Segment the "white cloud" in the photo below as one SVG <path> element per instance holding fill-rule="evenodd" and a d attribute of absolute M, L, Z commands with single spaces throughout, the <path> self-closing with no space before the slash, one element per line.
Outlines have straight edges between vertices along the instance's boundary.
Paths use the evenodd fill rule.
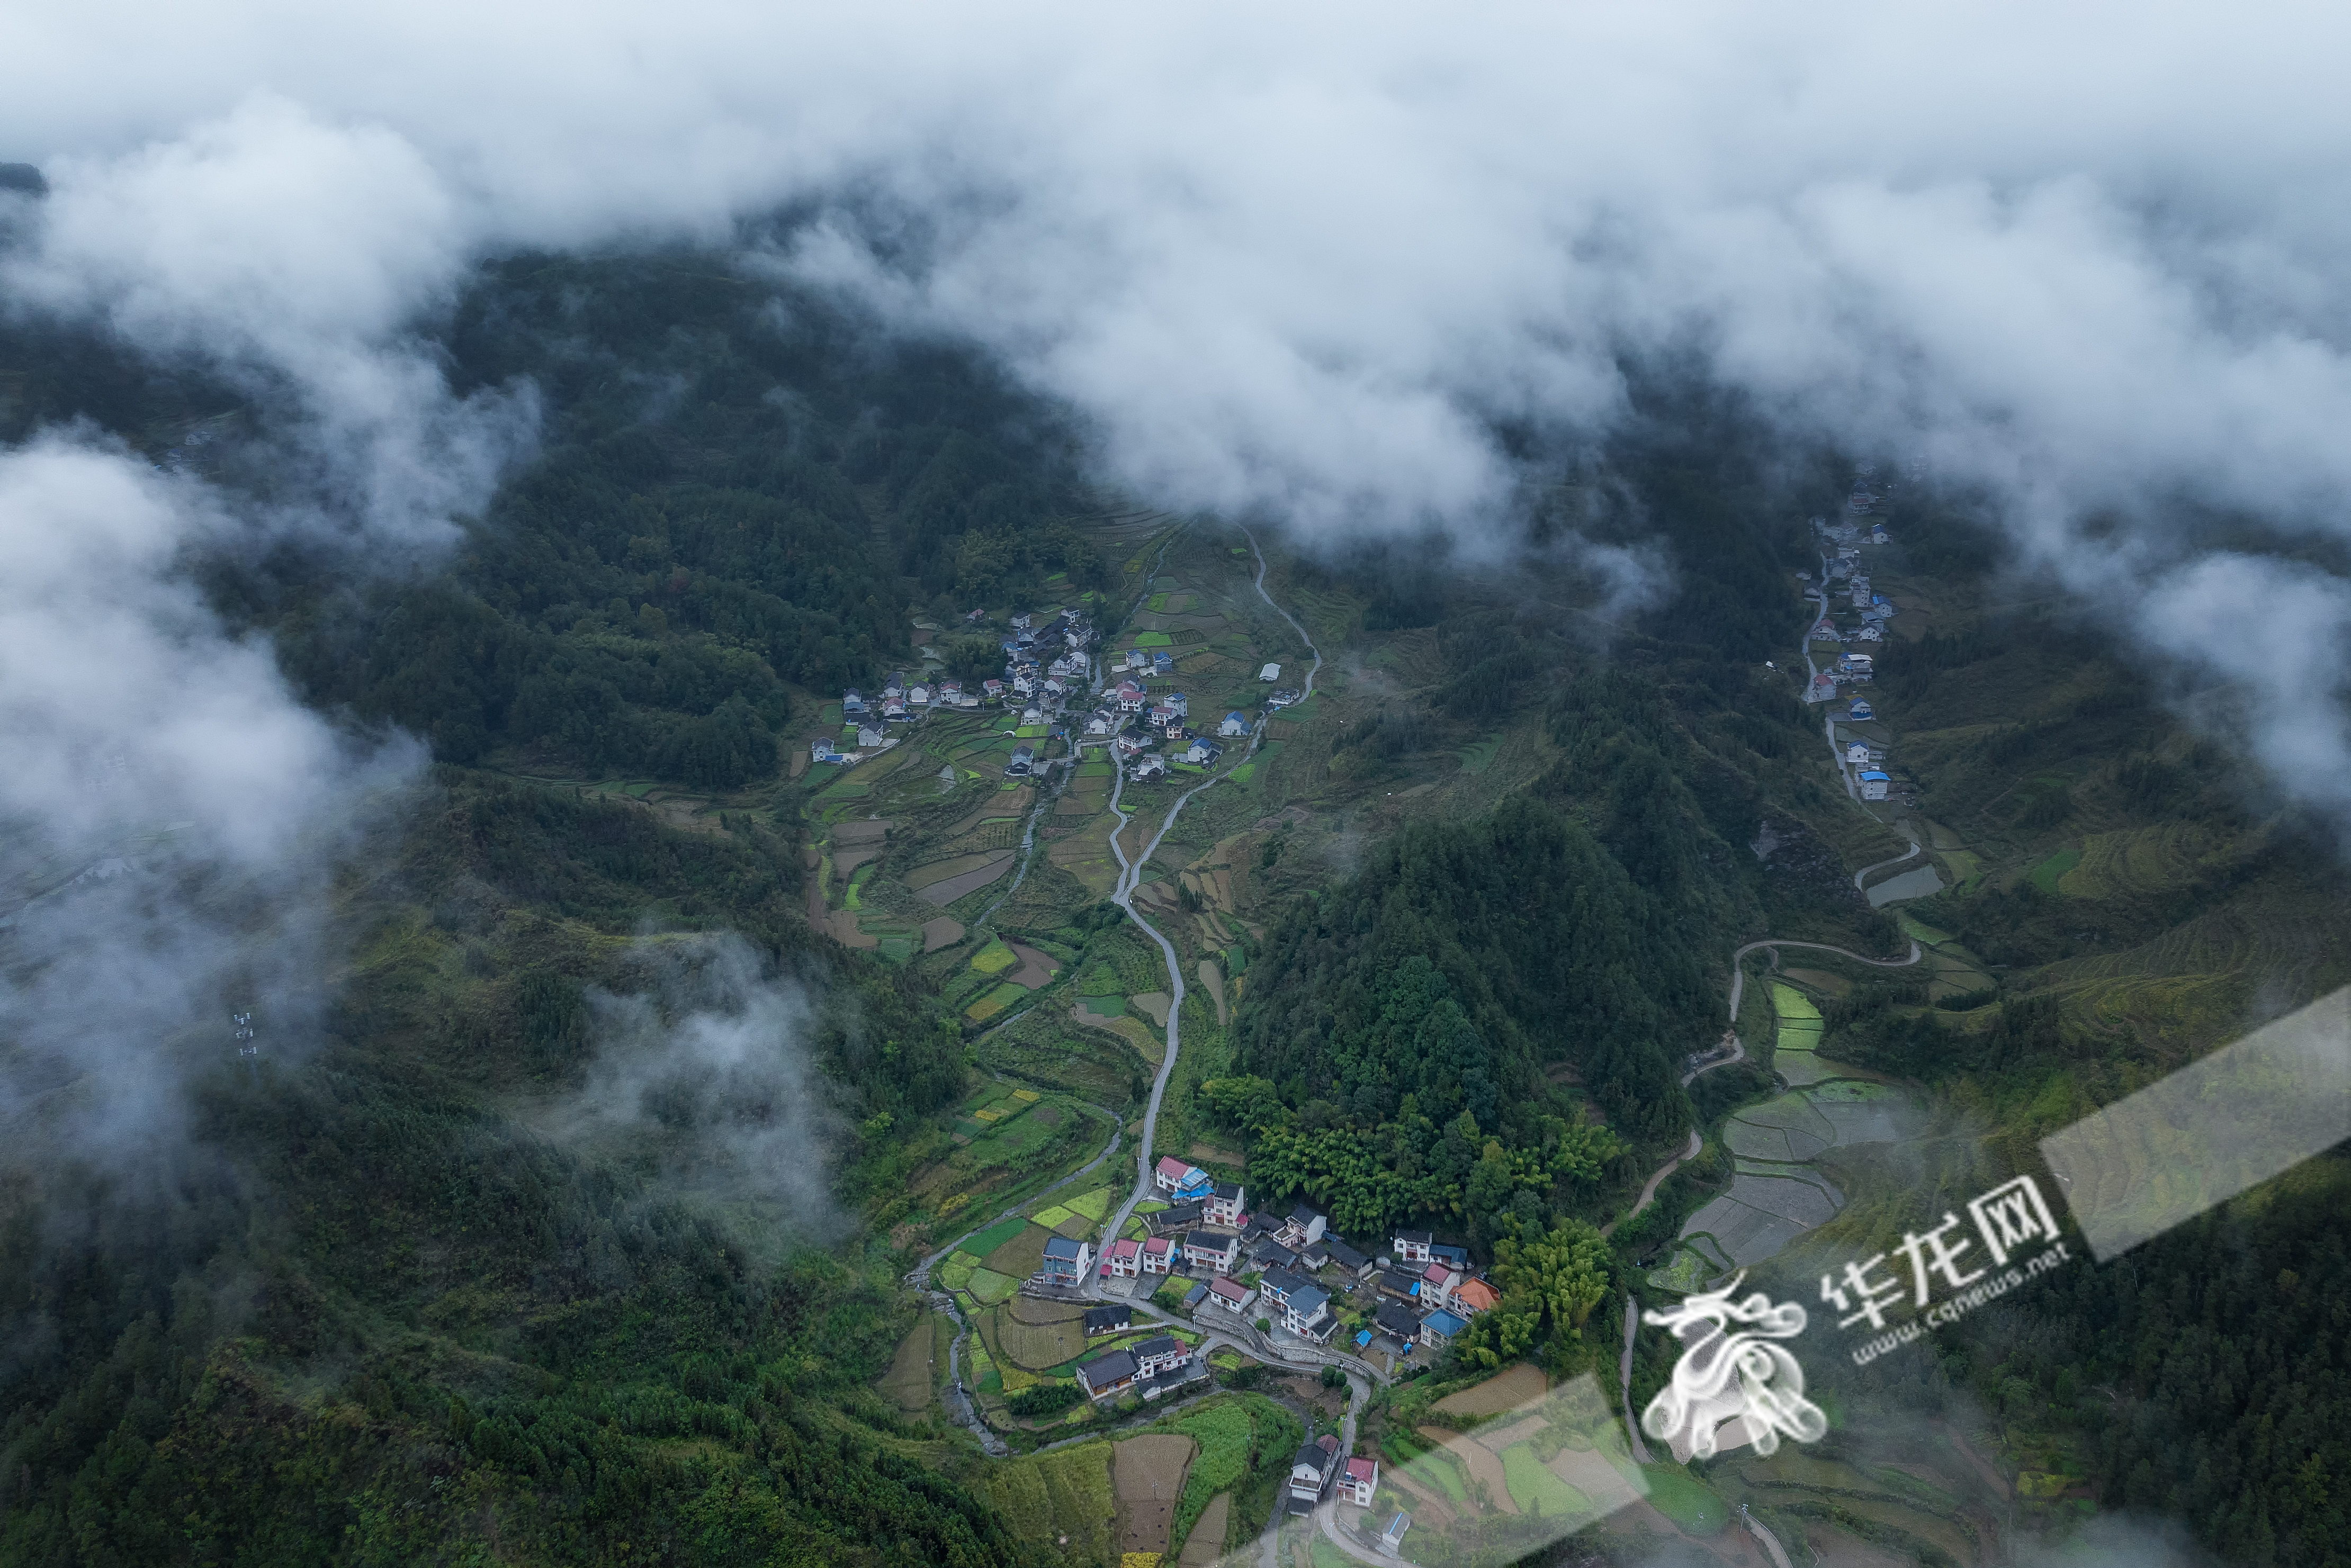
<path fill-rule="evenodd" d="M 171 565 L 184 542 L 225 523 L 199 489 L 162 478 L 121 455 L 56 439 L 0 455 L 0 574 L 11 586 L 0 607 L 0 733 L 9 737 L 7 767 L 0 769 L 0 921 L 8 936 L 9 985 L 0 988 L 0 1122 L 10 1157 L 41 1168 L 62 1159 L 145 1161 L 175 1146 L 184 1082 L 231 1060 L 230 1010 L 256 1010 L 271 1053 L 307 1045 L 326 957 L 324 905 L 330 867 L 422 761 L 413 743 L 359 744 L 339 736 L 287 691 L 266 645 L 228 638 Z"/>
<path fill-rule="evenodd" d="M 815 1015 L 800 986 L 773 971 L 739 936 L 641 940 L 631 955 L 651 981 L 643 991 L 590 993 L 594 1049 L 582 1086 L 543 1109 L 536 1120 L 541 1133 L 622 1164 L 645 1166 L 670 1193 L 692 1194 L 746 1220 L 745 1234 L 774 1235 L 778 1226 L 798 1233 L 824 1229 L 838 1220 L 830 1199 L 831 1142 L 838 1126 L 809 1050 Z"/>
<path fill-rule="evenodd" d="M 857 281 L 901 319 L 967 330 L 1092 418 L 1108 471 L 1164 504 L 1272 512 L 1306 535 L 1489 535 L 1515 478 L 1485 434 L 1499 414 L 1589 436 L 1620 415 L 1619 355 L 1690 347 L 1794 436 L 1914 454 L 1998 505 L 2027 566 L 2103 604 L 2153 648 L 2244 686 L 2248 713 L 2280 715 L 2332 703 L 2331 578 L 2272 601 L 2319 618 L 2281 633 L 2309 656 L 2240 663 L 2154 623 L 2179 582 L 2225 583 L 2188 518 L 2235 512 L 2334 546 L 2351 519 L 2351 371 L 2338 259 L 2351 233 L 2351 110 L 2331 78 L 2351 17 L 2322 6 L 2274 6 L 2261 16 L 2118 5 L 1559 7 L 1197 6 L 1158 12 L 1045 4 L 758 8 L 721 4 L 301 8 L 269 0 L 178 10 L 103 1 L 43 14 L 0 62 L 0 150 L 47 162 L 57 185 L 42 259 L 17 284 L 101 309 L 143 341 L 188 343 L 291 377 L 336 441 L 314 442 L 414 529 L 478 489 L 529 411 L 449 408 L 399 324 L 448 294 L 470 257 L 501 247 L 726 235 L 730 217 L 787 198 L 845 198 L 796 259 L 812 274 Z M 2273 761 L 2307 737 L 2259 739 Z"/>

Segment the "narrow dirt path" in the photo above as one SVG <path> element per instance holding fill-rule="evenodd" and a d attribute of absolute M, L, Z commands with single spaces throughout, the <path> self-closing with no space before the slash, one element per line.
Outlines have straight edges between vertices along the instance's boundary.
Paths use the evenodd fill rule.
<path fill-rule="evenodd" d="M 1704 1144 L 1700 1133 L 1693 1128 L 1687 1145 L 1682 1153 L 1667 1161 L 1651 1175 L 1635 1203 L 1620 1220 L 1613 1220 L 1602 1228 L 1601 1235 L 1604 1238 L 1610 1236 L 1617 1226 L 1635 1218 L 1651 1203 L 1659 1186 L 1683 1163 L 1697 1156 Z"/>
<path fill-rule="evenodd" d="M 1630 1388 L 1630 1375 L 1639 1318 L 1639 1307 L 1635 1298 L 1629 1294 L 1625 1299 L 1624 1336 L 1620 1370 L 1623 1406 L 1632 1457 L 1642 1465 L 1652 1462 L 1646 1446 L 1637 1414 L 1633 1410 Z"/>

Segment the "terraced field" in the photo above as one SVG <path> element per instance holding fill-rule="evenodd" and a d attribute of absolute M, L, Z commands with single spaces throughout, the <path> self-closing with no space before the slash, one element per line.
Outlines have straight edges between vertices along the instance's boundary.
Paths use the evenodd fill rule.
<path fill-rule="evenodd" d="M 1735 1158 L 1730 1191 L 1710 1201 L 1686 1220 L 1677 1247 L 1648 1277 L 1658 1288 L 1690 1293 L 1724 1273 L 1760 1263 L 1836 1215 L 1845 1197 L 1814 1166 L 1823 1154 L 1837 1146 L 1901 1140 L 1918 1124 L 1919 1113 L 1900 1090 L 1851 1076 L 1851 1070 L 1821 1056 L 1817 1049 L 1823 1025 L 1818 1007 L 1793 986 L 1776 980 L 1770 988 L 1778 1028 L 1773 1067 L 1791 1086 L 1789 1093 L 1735 1113 L 1725 1125 L 1722 1138 Z"/>

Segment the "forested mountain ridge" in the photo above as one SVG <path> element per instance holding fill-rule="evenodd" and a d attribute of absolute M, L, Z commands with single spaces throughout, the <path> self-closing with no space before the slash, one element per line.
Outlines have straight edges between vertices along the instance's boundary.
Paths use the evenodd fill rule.
<path fill-rule="evenodd" d="M 960 1186 L 961 1103 L 1086 1070 L 1040 1163 L 1076 1169 L 1144 1100 L 1153 1061 L 1084 1000 L 1132 1006 L 1165 979 L 1158 954 L 1047 852 L 968 945 L 883 957 L 839 946 L 810 913 L 855 891 L 856 845 L 811 860 L 820 831 L 881 821 L 886 795 L 785 778 L 780 746 L 823 726 L 803 699 L 907 660 L 913 617 L 1102 590 L 1217 681 L 1221 643 L 1183 628 L 1190 586 L 1155 580 L 1173 539 L 1248 580 L 1227 538 L 1097 528 L 1069 434 L 960 349 L 878 338 L 818 303 L 688 258 L 520 259 L 494 266 L 439 331 L 462 390 L 535 380 L 547 434 L 442 569 L 354 590 L 328 549 L 201 562 L 213 599 L 327 708 L 426 734 L 440 758 L 394 836 L 346 867 L 335 895 L 343 964 L 315 1048 L 202 1079 L 193 1153 L 162 1188 L 127 1193 L 89 1170 L 16 1181 L 0 1210 L 0 1321 L 25 1353 L 0 1366 L 0 1562 L 1077 1563 L 954 1427 L 874 1395 L 923 1328 L 900 1274 L 1005 1196 Z M 1898 954 L 1907 930 L 1854 888 L 1851 871 L 1902 848 L 1841 792 L 1782 661 L 1808 613 L 1790 574 L 1812 562 L 1757 438 L 1701 401 L 1668 405 L 1531 525 L 1657 550 L 1664 590 L 1613 620 L 1571 560 L 1538 560 L 1509 582 L 1401 556 L 1275 559 L 1270 582 L 1336 657 L 1325 695 L 1280 720 L 1254 779 L 1203 795 L 1146 907 L 1228 982 L 1231 1026 L 1188 995 L 1165 1146 L 1245 1175 L 1256 1201 L 1307 1195 L 1359 1239 L 1409 1222 L 1468 1242 L 1513 1296 L 1469 1351 L 1614 1373 L 1614 1303 L 1658 1234 L 1593 1232 L 1687 1135 L 1771 1085 L 1752 1063 L 1677 1086 L 1683 1055 L 1713 1043 L 1731 946 L 1767 933 Z M 2257 811 L 2229 763 L 2164 721 L 2097 638 L 2041 641 L 1963 624 L 1888 650 L 1880 695 L 1917 711 L 1923 810 L 1961 822 L 1975 851 L 1931 843 L 1955 890 L 1908 908 L 2006 969 L 1980 996 L 1876 975 L 1826 1007 L 1836 1050 L 1933 1092 L 1945 1121 L 1901 1157 L 1852 1166 L 1855 1202 L 1827 1240 L 1865 1242 L 2018 1167 L 2034 1137 L 2193 1054 L 2241 1018 L 2255 951 L 2302 990 L 2342 974 L 2337 883 L 2307 826 Z M 1948 1422 L 1981 1405 L 2001 1424 L 2001 1465 L 2063 1478 L 2074 1499 L 2181 1515 L 2244 1562 L 2327 1563 L 2342 1514 L 2335 1178 L 2316 1166 L 2279 1192 L 1852 1383 L 1839 1419 L 1910 1402 Z M 669 978 L 718 960 L 733 933 L 759 987 L 807 1002 L 824 1201 L 788 1231 L 694 1158 L 696 1146 L 787 1129 L 798 1092 L 757 1079 L 731 1103 L 665 1078 L 622 1138 L 586 1138 L 616 1000 L 672 1021 L 697 1007 Z M 928 759 L 867 876 L 1012 852 L 1011 783 Z M 158 430 L 218 404 L 92 354 L 69 378 L 17 382 L 16 411 L 119 403 Z M 1921 516 L 1901 547 L 1944 596 L 1912 621 L 1979 608 L 1980 536 Z M 695 831 L 567 780 L 642 773 L 721 793 Z M 1064 973 L 1031 1045 L 993 1029 L 1001 961 Z M 1665 1238 L 1729 1163 L 1712 1152 L 1665 1188 Z"/>
<path fill-rule="evenodd" d="M 582 992 L 643 990 L 662 949 L 693 954 L 695 925 L 751 934 L 781 979 L 822 988 L 814 1046 L 834 1085 L 844 1180 L 855 1189 L 860 1124 L 918 1120 L 963 1092 L 958 1040 L 889 967 L 830 947 L 789 911 L 789 884 L 755 833 L 722 840 L 661 828 L 643 810 L 444 769 L 386 862 L 344 890 L 352 946 L 323 1040 L 301 1059 L 202 1079 L 192 1143 L 162 1190 L 124 1189 L 95 1169 L 49 1172 L 45 1193 L 19 1180 L 0 1225 L 0 1302 L 21 1355 L 5 1367 L 0 1560 L 23 1563 L 408 1561 L 482 1553 L 488 1538 L 536 1562 L 603 1562 L 626 1540 L 633 1561 L 767 1561 L 773 1542 L 834 1562 L 1019 1563 L 1000 1522 L 922 1453 L 849 1417 L 895 1344 L 906 1309 L 852 1249 L 839 1260 L 745 1239 L 678 1182 L 667 1151 L 725 1136 L 739 1112 L 678 1098 L 622 1158 L 562 1134 L 545 1114 L 595 1092 L 598 1045 Z M 62 1213 L 105 1215 L 105 1231 L 59 1232 Z M 644 920 L 659 908 L 675 934 L 646 945 Z"/>
<path fill-rule="evenodd" d="M 770 778 L 793 710 L 788 687 L 831 694 L 912 662 L 908 596 L 946 622 L 960 607 L 1029 600 L 1050 576 L 1081 588 L 1106 585 L 1100 548 L 1074 519 L 1095 509 L 1053 417 L 974 355 L 950 346 L 890 340 L 818 298 L 703 256 L 509 259 L 486 267 L 441 330 L 455 392 L 528 385 L 543 413 L 540 449 L 473 523 L 452 570 L 348 595 L 338 562 L 283 553 L 258 570 L 221 577 L 216 596 L 269 631 L 308 695 L 428 736 L 442 759 L 475 763 L 496 750 L 573 768 L 652 774 L 705 789 L 738 789 Z"/>

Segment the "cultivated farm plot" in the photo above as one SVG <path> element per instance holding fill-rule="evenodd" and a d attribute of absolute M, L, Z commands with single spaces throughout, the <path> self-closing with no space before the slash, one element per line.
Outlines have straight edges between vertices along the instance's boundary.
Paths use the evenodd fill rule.
<path fill-rule="evenodd" d="M 1009 1302 L 998 1322 L 997 1333 L 1007 1360 L 1013 1364 L 1034 1372 L 1045 1372 L 1060 1366 L 1078 1356 L 1085 1349 L 1082 1319 L 1075 1317 L 1050 1323 L 1026 1323 L 1011 1314 Z M 1031 1299 L 1015 1296 L 1014 1303 Z"/>
<path fill-rule="evenodd" d="M 1029 1222 L 1022 1217 L 1013 1216 L 998 1221 L 967 1239 L 958 1248 L 957 1256 L 970 1255 L 975 1264 L 1000 1246 L 1019 1236 Z"/>
<path fill-rule="evenodd" d="M 1020 967 L 1005 977 L 1007 983 L 1031 991 L 1041 989 L 1052 980 L 1060 967 L 1057 961 L 1037 949 L 1022 944 L 1012 944 L 1009 948 L 1020 962 Z"/>
<path fill-rule="evenodd" d="M 1697 1293 L 1716 1271 L 1711 1262 L 1691 1249 L 1683 1246 L 1676 1250 L 1664 1266 L 1652 1271 L 1648 1277 L 1649 1282 L 1657 1288 L 1681 1294 Z"/>
<path fill-rule="evenodd" d="M 1829 1146 L 1828 1140 L 1805 1131 L 1750 1124 L 1733 1117 L 1725 1126 L 1724 1140 L 1734 1155 L 1746 1158 L 1785 1163 L 1799 1163 L 1813 1157 Z"/>
<path fill-rule="evenodd" d="M 1005 1275 L 982 1267 L 972 1270 L 967 1289 L 974 1300 L 983 1305 L 993 1305 L 1016 1294 L 1021 1279 Z"/>
<path fill-rule="evenodd" d="M 1792 1086 L 1800 1088 L 1825 1082 L 1839 1076 L 1839 1070 L 1829 1065 L 1815 1052 L 1808 1050 L 1792 1050 L 1783 1041 L 1773 1057 L 1772 1068 Z"/>
<path fill-rule="evenodd" d="M 1191 1437 L 1175 1434 L 1145 1434 L 1115 1444 L 1112 1482 L 1120 1515 L 1120 1546 L 1123 1552 L 1165 1552 L 1169 1545 L 1177 1504 L 1196 1447 Z"/>
<path fill-rule="evenodd" d="M 1725 1196 L 1712 1200 L 1690 1218 L 1683 1233 L 1685 1239 L 1703 1232 L 1711 1236 L 1733 1265 L 1747 1267 L 1775 1255 L 1808 1228 Z M 1750 1179 L 1742 1176 L 1734 1178 L 1734 1192 L 1738 1183 Z"/>
<path fill-rule="evenodd" d="M 1073 1009 L 1071 1016 L 1074 1021 L 1092 1027 L 1104 1029 L 1117 1035 L 1135 1050 L 1155 1069 L 1160 1065 L 1165 1054 L 1165 1035 L 1155 1032 L 1133 1017 L 1100 1017 L 1082 1009 Z"/>
<path fill-rule="evenodd" d="M 1852 1103 L 1829 1103 L 1820 1108 L 1837 1131 L 1837 1142 L 1844 1145 L 1900 1141 L 1916 1127 L 1917 1118 L 1906 1104 L 1895 1100 L 1880 1100 Z M 1846 1085 L 1830 1083 L 1813 1092 L 1822 1094 Z"/>
<path fill-rule="evenodd" d="M 1593 1512 L 1592 1500 L 1582 1490 L 1563 1480 L 1537 1458 L 1531 1444 L 1521 1443 L 1504 1449 L 1500 1456 L 1510 1496 L 1520 1512 L 1538 1517 L 1562 1518 Z"/>
<path fill-rule="evenodd" d="M 983 1257 L 985 1269 L 1019 1280 L 1036 1273 L 1041 1264 L 1045 1247 L 1053 1234 L 1045 1228 L 1032 1223 L 1024 1225 L 1020 1230 Z"/>
<path fill-rule="evenodd" d="M 1791 1092 L 1762 1105 L 1740 1112 L 1736 1120 L 1754 1128 L 1773 1128 L 1814 1138 L 1823 1146 L 1837 1141 L 1835 1127 L 1805 1095 Z"/>
<path fill-rule="evenodd" d="M 1007 852 L 991 858 L 974 869 L 932 882 L 913 891 L 925 901 L 943 908 L 966 895 L 995 882 L 1010 870 L 1018 857 L 1014 852 Z M 933 868 L 922 868 L 925 873 Z"/>
<path fill-rule="evenodd" d="M 1843 977 L 1823 969 L 1806 968 L 1790 966 L 1783 972 L 1789 979 L 1802 983 L 1814 989 L 1834 996 L 1849 995 L 1854 983 Z M 1782 1021 L 1783 1029 L 1790 1023 L 1803 1020 L 1783 1018 Z"/>
<path fill-rule="evenodd" d="M 1788 1220 L 1806 1229 L 1824 1223 L 1842 1207 L 1842 1202 L 1823 1186 L 1787 1176 L 1751 1173 L 1742 1169 L 1735 1176 L 1729 1199 Z"/>
<path fill-rule="evenodd" d="M 1038 1325 L 1081 1322 L 1084 1309 L 1078 1304 L 1029 1296 L 1019 1296 L 1007 1305 L 1007 1312 L 1013 1320 L 1026 1324 Z"/>
<path fill-rule="evenodd" d="M 1229 1526 L 1230 1492 L 1218 1492 L 1212 1498 L 1186 1536 L 1177 1563 L 1177 1568 L 1215 1568 L 1223 1552 Z"/>
<path fill-rule="evenodd" d="M 1469 1388 L 1458 1391 L 1435 1402 L 1431 1408 L 1450 1415 L 1475 1416 L 1493 1416 L 1525 1406 L 1541 1398 L 1549 1389 L 1549 1381 L 1539 1367 L 1521 1362 Z"/>
<path fill-rule="evenodd" d="M 1002 1013 L 1026 1000 L 1029 994 L 1026 988 L 1009 982 L 998 984 L 964 1009 L 966 1017 L 976 1022 L 983 1022 Z"/>
<path fill-rule="evenodd" d="M 1483 1500 L 1500 1512 L 1515 1514 L 1521 1511 L 1510 1496 L 1507 1475 L 1498 1457 L 1479 1444 L 1461 1440 L 1458 1436 L 1435 1427 L 1423 1427 L 1417 1429 L 1424 1439 L 1441 1447 L 1468 1474 L 1472 1493 L 1482 1489 Z M 1415 1464 L 1425 1463 L 1429 1455 Z"/>
<path fill-rule="evenodd" d="M 1774 1009 L 1784 1027 L 1789 1024 L 1808 1022 L 1817 1026 L 1823 1021 L 1821 1013 L 1812 1001 L 1792 987 L 1775 981 L 1771 988 Z"/>
<path fill-rule="evenodd" d="M 934 1354 L 935 1339 L 934 1313 L 925 1312 L 901 1344 L 879 1385 L 880 1394 L 903 1413 L 916 1414 L 930 1406 L 935 1396 L 936 1375 Z"/>
<path fill-rule="evenodd" d="M 988 1465 L 980 1473 L 987 1494 L 1018 1536 L 1029 1542 L 1053 1542 L 1066 1534 L 1069 1544 L 1061 1549 L 1062 1561 L 1073 1563 L 1104 1564 L 1117 1562 L 1119 1555 L 1114 1531 L 1118 1506 L 1112 1489 L 1109 1444 L 1095 1443 Z"/>

